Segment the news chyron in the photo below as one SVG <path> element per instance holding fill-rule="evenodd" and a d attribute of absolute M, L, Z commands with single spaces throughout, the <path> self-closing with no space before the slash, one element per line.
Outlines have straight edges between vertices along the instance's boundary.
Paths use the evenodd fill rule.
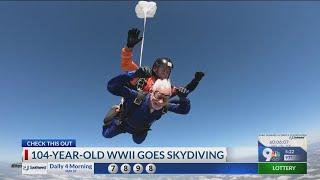
<path fill-rule="evenodd" d="M 307 160 L 306 135 L 260 135 L 258 138 L 258 155 L 253 153 L 257 160 L 256 162 L 233 162 L 229 161 L 230 152 L 235 153 L 234 151 L 228 151 L 228 147 L 77 147 L 75 139 L 22 139 L 22 174 L 68 174 L 72 175 L 79 174 L 91 175 L 98 174 L 305 174 L 307 170 L 306 164 Z"/>

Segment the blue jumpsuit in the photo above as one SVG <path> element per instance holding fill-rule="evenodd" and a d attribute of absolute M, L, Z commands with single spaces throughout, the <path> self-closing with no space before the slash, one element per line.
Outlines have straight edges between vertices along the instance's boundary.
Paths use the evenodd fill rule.
<path fill-rule="evenodd" d="M 144 98 L 141 104 L 132 112 L 130 117 L 119 126 L 117 123 L 117 118 L 114 118 L 112 122 L 109 126 L 103 128 L 102 135 L 107 138 L 111 138 L 119 134 L 128 132 L 128 133 L 132 134 L 133 141 L 138 144 L 142 143 L 145 139 L 147 135 L 148 130 L 141 130 L 151 126 L 153 122 L 161 118 L 164 110 L 154 110 L 151 114 L 150 109 L 151 106 L 150 101 L 150 94 L 147 94 Z M 131 107 L 136 105 L 132 105 L 138 94 L 139 93 L 135 90 L 126 87 L 126 85 L 133 77 L 133 73 L 127 73 L 118 76 L 112 79 L 108 83 L 108 90 L 114 95 L 123 97 L 127 110 Z M 180 114 L 187 114 L 190 110 L 190 103 L 189 99 L 185 98 L 178 98 L 174 99 L 170 99 L 170 100 L 166 110 Z"/>

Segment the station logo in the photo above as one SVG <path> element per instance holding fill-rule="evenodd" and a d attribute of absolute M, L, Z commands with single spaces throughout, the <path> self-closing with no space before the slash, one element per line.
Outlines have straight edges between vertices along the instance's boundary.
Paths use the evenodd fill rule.
<path fill-rule="evenodd" d="M 23 163 L 22 166 L 22 174 L 47 174 L 47 163 Z"/>
<path fill-rule="evenodd" d="M 263 155 L 263 157 L 267 158 L 264 160 L 268 162 L 271 161 L 275 161 L 275 162 L 280 160 L 281 154 L 279 151 L 274 151 L 270 148 L 265 148 L 262 153 Z"/>

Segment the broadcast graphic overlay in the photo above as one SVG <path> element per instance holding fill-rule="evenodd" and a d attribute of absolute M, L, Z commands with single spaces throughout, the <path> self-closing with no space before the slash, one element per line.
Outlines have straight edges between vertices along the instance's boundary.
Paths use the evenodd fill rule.
<path fill-rule="evenodd" d="M 227 161 L 228 152 L 228 148 L 224 147 L 76 147 L 76 140 L 68 139 L 28 139 L 22 140 L 22 161 L 22 174 L 306 174 L 307 169 L 306 164 L 306 139 L 305 135 L 261 135 L 258 142 L 259 162 L 238 163 Z"/>
<path fill-rule="evenodd" d="M 258 147 L 259 169 L 259 174 L 307 174 L 307 142 L 306 135 L 289 135 L 285 134 L 283 135 L 259 135 Z"/>

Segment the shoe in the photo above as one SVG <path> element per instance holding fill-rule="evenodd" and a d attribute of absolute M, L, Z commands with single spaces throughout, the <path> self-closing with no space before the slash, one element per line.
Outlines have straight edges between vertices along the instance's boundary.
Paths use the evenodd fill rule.
<path fill-rule="evenodd" d="M 113 119 L 118 115 L 119 111 L 119 107 L 118 105 L 114 105 L 108 112 L 105 117 L 104 120 L 104 127 L 105 127 L 109 126 L 112 122 Z"/>

